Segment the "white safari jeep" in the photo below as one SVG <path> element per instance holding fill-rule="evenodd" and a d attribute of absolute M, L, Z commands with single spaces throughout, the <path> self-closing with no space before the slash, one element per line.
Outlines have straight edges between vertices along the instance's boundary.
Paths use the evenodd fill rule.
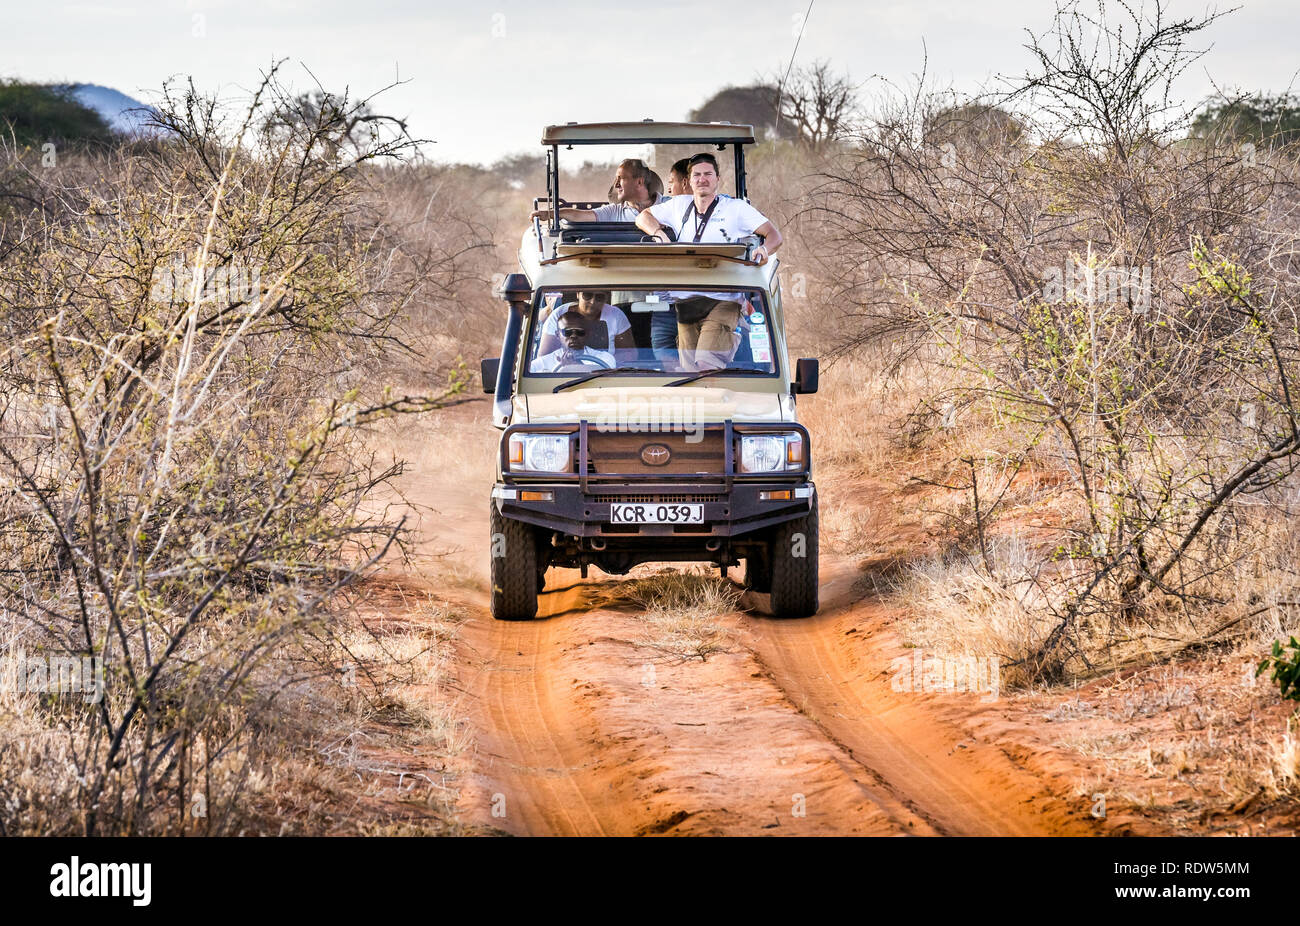
<path fill-rule="evenodd" d="M 751 590 L 769 595 L 772 614 L 789 617 L 809 616 L 818 609 L 818 500 L 811 474 L 810 434 L 796 421 L 796 397 L 817 390 L 817 359 L 788 360 L 777 259 L 759 265 L 748 258 L 758 239 L 725 244 L 660 243 L 647 238 L 631 223 L 566 223 L 554 217 L 546 225 L 536 219 L 521 242 L 521 272 L 508 275 L 501 293 L 510 308 L 500 357 L 482 361 L 484 391 L 495 396 L 493 418 L 502 433 L 491 506 L 491 611 L 498 620 L 534 618 L 548 567 L 598 568 L 616 576 L 645 561 L 704 561 L 726 569 L 745 560 L 744 581 Z M 559 195 L 558 149 L 574 145 L 697 144 L 700 150 L 734 148 L 734 195 L 744 198 L 744 146 L 754 142 L 751 126 L 643 122 L 550 126 L 542 137 L 548 149 L 548 195 L 534 203 L 593 208 L 596 204 L 564 202 Z M 723 365 L 701 370 L 678 343 L 678 320 L 724 300 L 742 308 Z"/>

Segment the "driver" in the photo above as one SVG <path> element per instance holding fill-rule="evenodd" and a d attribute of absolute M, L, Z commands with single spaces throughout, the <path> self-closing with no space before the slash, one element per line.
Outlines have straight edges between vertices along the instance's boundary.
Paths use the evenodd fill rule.
<path fill-rule="evenodd" d="M 570 308 L 559 317 L 559 332 L 563 339 L 564 346 L 536 359 L 533 364 L 534 372 L 553 372 L 562 370 L 587 371 L 602 369 L 613 369 L 616 365 L 614 357 L 607 352 L 587 348 L 587 340 L 591 321 L 579 311 Z"/>

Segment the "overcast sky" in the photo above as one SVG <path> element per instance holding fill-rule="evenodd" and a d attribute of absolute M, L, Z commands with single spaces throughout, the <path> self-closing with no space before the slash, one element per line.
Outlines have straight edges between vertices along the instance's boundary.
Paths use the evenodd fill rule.
<path fill-rule="evenodd" d="M 305 66 L 328 88 L 372 92 L 398 79 L 408 81 L 381 96 L 378 110 L 408 116 L 414 134 L 438 141 L 429 153 L 437 159 L 490 162 L 505 153 L 536 148 L 544 124 L 568 121 L 680 119 L 725 84 L 745 85 L 786 65 L 808 0 L 696 0 L 616 4 L 567 0 L 425 0 L 119 0 L 103 3 L 56 0 L 0 0 L 0 75 L 30 80 L 102 83 L 145 101 L 171 76 L 192 74 L 200 88 L 236 97 L 250 88 L 273 59 L 289 57 L 288 77 L 304 90 L 314 86 Z M 999 72 L 1021 72 L 1028 64 L 1024 29 L 1046 30 L 1053 9 L 1047 0 L 941 0 L 813 0 L 795 62 L 825 58 L 863 81 L 875 74 L 905 84 L 920 70 L 927 49 L 930 81 L 975 91 Z M 1239 9 L 1202 34 L 1212 49 L 1183 81 L 1184 94 L 1197 99 L 1211 91 L 1210 79 L 1229 86 L 1280 91 L 1293 85 L 1300 65 L 1300 5 L 1293 0 L 1245 0 Z M 1189 17 L 1206 11 L 1206 3 L 1172 0 L 1170 14 Z"/>

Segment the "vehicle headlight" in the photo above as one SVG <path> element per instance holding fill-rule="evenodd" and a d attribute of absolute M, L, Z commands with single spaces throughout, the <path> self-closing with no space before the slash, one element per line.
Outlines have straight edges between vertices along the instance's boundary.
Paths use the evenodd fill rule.
<path fill-rule="evenodd" d="M 509 467 L 512 472 L 564 473 L 572 470 L 570 449 L 571 445 L 570 434 L 527 434 L 512 434 L 509 443 Z"/>
<path fill-rule="evenodd" d="M 803 435 L 796 432 L 779 434 L 740 435 L 740 471 L 749 473 L 795 471 L 804 469 L 805 452 Z"/>

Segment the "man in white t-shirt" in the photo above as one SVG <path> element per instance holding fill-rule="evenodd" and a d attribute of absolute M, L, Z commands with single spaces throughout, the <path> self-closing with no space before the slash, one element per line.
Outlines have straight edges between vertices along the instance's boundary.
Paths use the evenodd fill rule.
<path fill-rule="evenodd" d="M 649 235 L 668 241 L 662 230 L 665 225 L 673 229 L 678 242 L 701 243 L 733 242 L 750 235 L 760 235 L 765 242 L 753 252 L 752 259 L 762 265 L 782 244 L 782 236 L 770 220 L 744 200 L 719 195 L 719 178 L 716 158 L 710 153 L 700 153 L 689 159 L 691 197 L 677 196 L 642 211 L 636 219 L 636 224 Z"/>
<path fill-rule="evenodd" d="M 560 218 L 570 221 L 595 222 L 634 222 L 641 211 L 658 203 L 666 202 L 670 198 L 651 188 L 653 184 L 662 187 L 662 181 L 655 182 L 655 176 L 649 167 L 639 159 L 625 159 L 617 168 L 613 190 L 617 201 L 592 210 L 567 207 L 562 207 L 559 212 Z M 537 209 L 529 217 L 550 220 L 550 209 Z"/>
<path fill-rule="evenodd" d="M 537 356 L 530 367 L 533 372 L 553 372 L 561 370 L 578 371 L 591 371 L 616 368 L 617 364 L 613 355 L 607 352 L 593 349 L 586 345 L 592 322 L 577 309 L 570 309 L 560 314 L 558 328 L 563 338 L 562 346 L 553 351 Z"/>
<path fill-rule="evenodd" d="M 664 242 L 669 242 L 664 226 L 672 228 L 678 242 L 691 243 L 733 242 L 751 235 L 763 236 L 764 242 L 751 253 L 752 260 L 761 265 L 781 246 L 783 239 L 775 225 L 745 200 L 721 196 L 717 161 L 711 153 L 700 153 L 689 159 L 691 197 L 678 196 L 642 211 L 635 221 L 640 229 Z M 735 332 L 742 311 L 740 298 L 718 300 L 715 296 L 712 302 L 701 297 L 683 298 L 677 312 L 677 351 L 682 365 L 690 371 L 725 367 L 737 347 Z"/>

